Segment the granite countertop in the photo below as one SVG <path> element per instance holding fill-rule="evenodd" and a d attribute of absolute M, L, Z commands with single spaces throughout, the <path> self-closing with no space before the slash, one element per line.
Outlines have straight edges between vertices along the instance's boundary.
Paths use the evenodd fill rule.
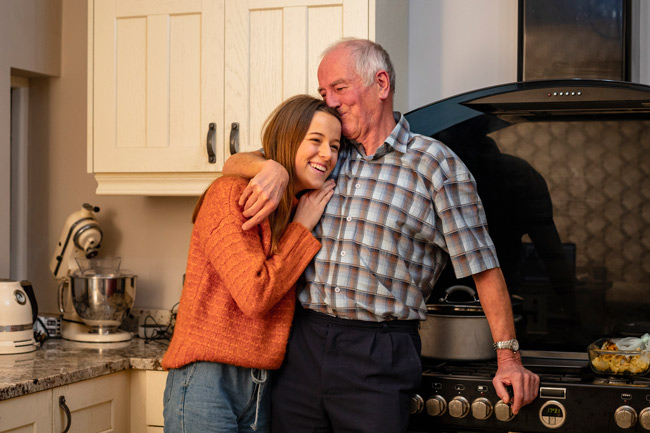
<path fill-rule="evenodd" d="M 64 385 L 128 369 L 161 370 L 160 362 L 170 341 L 165 340 L 146 341 L 137 337 L 128 342 L 120 343 L 82 343 L 59 339 L 48 339 L 34 352 L 22 354 L 0 355 L 0 401 L 7 399 Z"/>

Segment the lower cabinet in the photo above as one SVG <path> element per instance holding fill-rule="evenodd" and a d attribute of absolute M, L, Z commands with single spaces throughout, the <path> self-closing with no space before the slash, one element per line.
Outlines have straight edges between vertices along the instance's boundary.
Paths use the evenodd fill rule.
<path fill-rule="evenodd" d="M 32 394 L 19 397 L 0 402 L 0 433 L 36 432 L 43 433 L 47 432 L 60 433 L 67 429 L 68 433 L 124 433 L 129 431 L 129 371 L 123 371 Z"/>
<path fill-rule="evenodd" d="M 53 406 L 52 397 L 52 390 L 49 390 L 14 398 L 0 402 L 0 432 L 4 433 L 31 432 L 53 432 L 52 408 Z"/>
<path fill-rule="evenodd" d="M 163 433 L 163 396 L 166 383 L 167 371 L 139 370 L 131 370 L 131 433 Z"/>

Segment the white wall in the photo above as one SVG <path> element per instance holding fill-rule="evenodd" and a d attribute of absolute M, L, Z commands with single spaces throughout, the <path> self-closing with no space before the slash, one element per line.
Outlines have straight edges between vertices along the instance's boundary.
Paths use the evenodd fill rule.
<path fill-rule="evenodd" d="M 409 27 L 409 109 L 414 109 L 429 103 L 464 92 L 494 85 L 517 81 L 517 0 L 492 0 L 488 1 L 466 0 L 410 0 Z"/>
<path fill-rule="evenodd" d="M 11 217 L 9 205 L 11 193 L 10 172 L 11 174 L 10 127 L 11 121 L 10 78 L 13 70 L 18 74 L 26 75 L 29 70 L 31 74 L 58 75 L 60 70 L 60 50 L 61 2 L 57 0 L 3 0 L 0 6 L 0 86 L 2 92 L 0 98 L 0 204 L 0 266 L 0 278 L 10 278 L 10 221 Z"/>

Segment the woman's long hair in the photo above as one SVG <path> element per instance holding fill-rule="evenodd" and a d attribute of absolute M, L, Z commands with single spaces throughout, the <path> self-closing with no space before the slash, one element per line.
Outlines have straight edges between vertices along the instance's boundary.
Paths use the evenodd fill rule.
<path fill-rule="evenodd" d="M 289 177 L 288 185 L 275 212 L 269 216 L 271 231 L 271 254 L 276 252 L 278 242 L 290 221 L 294 196 L 293 188 L 295 176 L 295 158 L 299 147 L 307 133 L 313 118 L 316 112 L 323 112 L 331 115 L 340 121 L 340 116 L 336 109 L 328 107 L 324 101 L 308 95 L 298 95 L 288 99 L 278 106 L 270 115 L 265 122 L 262 137 L 262 142 L 265 154 L 268 159 L 272 159 L 279 163 L 287 170 Z"/>
<path fill-rule="evenodd" d="M 266 158 L 271 159 L 281 164 L 287 170 L 289 177 L 288 185 L 281 198 L 278 207 L 269 217 L 271 232 L 271 254 L 276 253 L 279 240 L 290 221 L 294 196 L 293 188 L 295 173 L 295 159 L 298 149 L 308 130 L 312 120 L 316 112 L 323 112 L 331 115 L 340 121 L 340 116 L 336 109 L 328 107 L 324 100 L 307 95 L 297 95 L 286 100 L 275 109 L 265 121 L 262 136 L 263 147 Z M 205 191 L 197 202 L 192 217 L 192 222 L 195 222 L 205 196 Z"/>

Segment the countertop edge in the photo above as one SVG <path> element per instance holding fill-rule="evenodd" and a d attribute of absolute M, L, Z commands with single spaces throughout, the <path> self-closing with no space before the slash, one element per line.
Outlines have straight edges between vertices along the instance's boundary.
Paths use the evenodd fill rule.
<path fill-rule="evenodd" d="M 46 342 L 44 346 L 31 353 L 16 355 L 1 355 L 0 360 L 0 401 L 6 400 L 27 395 L 126 370 L 153 370 L 163 371 L 160 363 L 166 348 L 166 344 L 155 343 L 151 344 L 135 340 L 130 346 L 107 354 L 105 350 L 99 349 L 95 350 L 89 349 L 78 350 L 74 343 L 62 341 Z"/>

